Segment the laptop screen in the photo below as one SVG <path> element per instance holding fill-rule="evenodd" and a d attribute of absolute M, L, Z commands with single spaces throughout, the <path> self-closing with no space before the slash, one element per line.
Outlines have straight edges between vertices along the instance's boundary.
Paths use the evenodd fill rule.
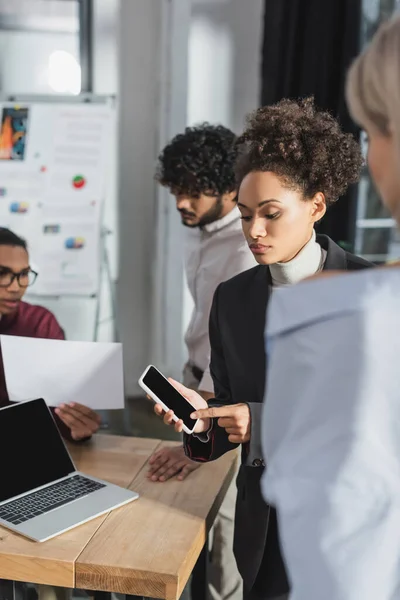
<path fill-rule="evenodd" d="M 39 399 L 14 405 L 0 410 L 0 501 L 6 500 L 63 477 L 76 470 L 65 447 L 54 420 L 44 400 Z"/>

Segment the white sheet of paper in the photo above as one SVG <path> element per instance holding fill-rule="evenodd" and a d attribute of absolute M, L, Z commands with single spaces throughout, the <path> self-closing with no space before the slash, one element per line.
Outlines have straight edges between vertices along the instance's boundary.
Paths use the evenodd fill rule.
<path fill-rule="evenodd" d="M 74 402 L 99 410 L 124 408 L 124 397 L 122 345 L 117 343 L 80 342 L 31 338 L 1 335 L 0 340 L 7 388 L 10 401 L 21 401 L 43 397 L 49 406 L 56 406 L 62 403 Z"/>

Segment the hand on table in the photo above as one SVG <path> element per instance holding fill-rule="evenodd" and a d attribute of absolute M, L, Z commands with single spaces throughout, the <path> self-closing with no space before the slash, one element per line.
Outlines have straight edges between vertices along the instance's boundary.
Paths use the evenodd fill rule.
<path fill-rule="evenodd" d="M 249 441 L 251 433 L 251 416 L 249 406 L 243 403 L 230 405 L 202 409 L 198 409 L 192 416 L 203 420 L 214 418 L 218 419 L 218 425 L 227 431 L 229 442 L 241 444 Z"/>
<path fill-rule="evenodd" d="M 152 481 L 164 482 L 176 475 L 178 480 L 181 481 L 185 479 L 190 473 L 200 467 L 201 465 L 191 460 L 185 455 L 183 446 L 175 448 L 164 448 L 154 453 L 149 462 L 150 466 L 147 477 Z"/>
<path fill-rule="evenodd" d="M 196 410 L 201 409 L 208 408 L 207 402 L 196 392 L 184 386 L 173 379 L 169 378 L 169 381 L 177 390 L 181 394 L 191 403 Z M 165 424 L 174 426 L 176 432 L 180 433 L 183 429 L 183 421 L 179 420 L 175 422 L 173 419 L 175 413 L 171 410 L 165 412 L 159 404 L 154 404 L 154 412 L 159 416 L 163 418 Z M 194 432 L 197 433 L 201 433 L 207 431 L 210 426 L 210 419 L 206 418 L 207 419 L 200 419 L 196 425 Z"/>
<path fill-rule="evenodd" d="M 101 418 L 96 412 L 89 408 L 78 403 L 72 402 L 68 404 L 62 404 L 55 409 L 55 412 L 60 419 L 70 428 L 72 440 L 78 441 L 91 436 L 98 431 L 101 423 Z"/>

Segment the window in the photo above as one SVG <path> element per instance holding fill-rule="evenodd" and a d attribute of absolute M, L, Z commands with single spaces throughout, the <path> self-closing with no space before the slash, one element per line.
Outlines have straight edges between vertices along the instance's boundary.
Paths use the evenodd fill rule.
<path fill-rule="evenodd" d="M 87 18 L 91 0 L 6 0 L 0 0 L 0 88 L 3 94 L 78 94 L 83 90 L 91 91 L 88 87 L 90 63 L 87 50 L 90 46 L 90 24 Z"/>
<path fill-rule="evenodd" d="M 368 171 L 365 167 L 359 186 L 356 227 L 355 252 L 376 263 L 383 263 L 400 258 L 400 234 L 397 230 L 395 222 L 382 204 L 371 179 Z M 400 9 L 400 0 L 363 0 L 362 30 L 361 37 L 363 46 L 368 43 L 381 23 L 392 15 L 395 11 Z M 364 135 L 361 140 L 365 156 L 367 149 L 367 145 Z"/>

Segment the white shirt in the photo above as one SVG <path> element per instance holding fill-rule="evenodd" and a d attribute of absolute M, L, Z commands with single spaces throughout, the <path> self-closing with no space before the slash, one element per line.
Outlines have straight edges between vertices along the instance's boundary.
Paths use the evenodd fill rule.
<path fill-rule="evenodd" d="M 263 452 L 267 465 L 262 481 L 263 497 L 277 507 L 282 547 L 292 586 L 291 600 L 399 600 L 400 593 L 400 268 L 367 270 L 299 284 L 291 288 L 276 290 L 270 301 L 267 320 L 266 349 L 269 358 L 266 394 L 262 423 Z"/>
<path fill-rule="evenodd" d="M 200 385 L 199 389 L 213 393 L 213 384 L 208 369 L 210 357 L 210 348 L 208 328 L 210 312 L 214 293 L 219 284 L 248 269 L 253 267 L 257 264 L 245 240 L 242 229 L 239 208 L 235 208 L 222 218 L 206 226 L 202 230 L 198 229 L 188 232 L 185 256 L 185 267 L 188 286 L 194 302 L 194 307 L 191 319 L 185 337 L 190 362 L 200 369 L 206 372 Z"/>
<path fill-rule="evenodd" d="M 315 230 L 313 230 L 311 239 L 293 259 L 285 263 L 278 262 L 270 265 L 269 268 L 271 276 L 273 288 L 292 285 L 297 283 L 309 276 L 313 275 L 322 269 L 326 260 L 327 252 L 317 243 Z"/>

